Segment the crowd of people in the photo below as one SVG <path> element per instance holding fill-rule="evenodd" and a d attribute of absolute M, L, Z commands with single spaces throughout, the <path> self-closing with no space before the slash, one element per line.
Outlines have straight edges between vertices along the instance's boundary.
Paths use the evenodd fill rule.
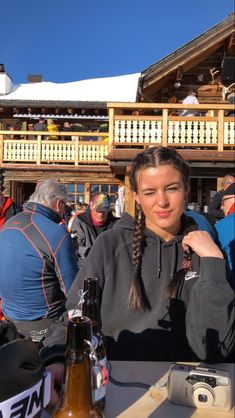
<path fill-rule="evenodd" d="M 53 180 L 47 180 L 38 184 L 35 191 L 21 212 L 2 222 L 0 234 L 0 254 L 1 262 L 0 295 L 5 323 L 11 323 L 28 341 L 29 336 L 37 345 L 41 361 L 52 373 L 54 381 L 52 399 L 58 400 L 57 388 L 63 377 L 64 346 L 68 311 L 75 309 L 78 303 L 78 294 L 86 277 L 98 277 L 101 294 L 101 309 L 102 331 L 106 338 L 108 359 L 114 360 L 143 361 L 202 361 L 211 363 L 231 361 L 234 351 L 234 279 L 235 241 L 234 232 L 235 210 L 235 185 L 234 180 L 222 193 L 222 207 L 224 218 L 210 226 L 204 217 L 186 209 L 189 193 L 189 165 L 175 149 L 166 147 L 151 147 L 141 152 L 135 157 L 130 174 L 130 186 L 136 205 L 135 217 L 124 211 L 118 219 L 111 213 L 109 196 L 99 193 L 93 196 L 84 213 L 73 214 L 68 225 L 64 222 L 68 196 L 65 186 Z"/>
<path fill-rule="evenodd" d="M 84 137 L 84 140 L 91 139 L 94 141 L 101 141 L 105 140 L 107 142 L 108 138 L 100 137 L 98 136 L 98 132 L 107 132 L 108 136 L 108 124 L 106 123 L 94 128 L 90 127 L 86 127 L 83 123 L 73 122 L 66 120 L 61 123 L 50 118 L 46 119 L 40 117 L 37 121 L 33 123 L 32 121 L 22 123 L 18 122 L 13 125 L 10 125 L 6 128 L 10 131 L 28 131 L 33 132 L 33 134 L 27 135 L 14 134 L 14 133 L 7 135 L 7 139 L 22 139 L 31 140 L 37 139 L 37 133 L 42 132 L 47 132 L 51 134 L 43 135 L 41 139 L 54 140 L 75 140 L 77 137 L 76 132 L 90 132 L 94 131 L 97 132 L 97 136 L 89 137 Z M 63 132 L 67 135 L 57 135 L 58 132 Z M 68 135 L 67 133 L 72 133 L 72 135 Z"/>

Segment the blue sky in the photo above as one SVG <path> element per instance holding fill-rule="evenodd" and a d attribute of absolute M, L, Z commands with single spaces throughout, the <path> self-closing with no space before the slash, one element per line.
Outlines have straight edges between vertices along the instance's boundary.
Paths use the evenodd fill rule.
<path fill-rule="evenodd" d="M 210 28 L 225 18 L 234 11 L 234 0 L 36 0 L 0 0 L 0 63 L 4 64 L 7 72 L 15 84 L 27 82 L 27 74 L 42 74 L 45 81 L 60 82 L 66 82 L 92 78 L 113 76 L 140 72 Z"/>

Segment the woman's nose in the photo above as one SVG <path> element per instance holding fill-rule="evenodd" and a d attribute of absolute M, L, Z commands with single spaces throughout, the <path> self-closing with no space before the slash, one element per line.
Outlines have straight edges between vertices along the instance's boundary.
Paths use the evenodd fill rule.
<path fill-rule="evenodd" d="M 168 197 L 167 197 L 166 193 L 162 192 L 159 192 L 157 195 L 157 204 L 162 207 L 164 207 L 168 205 L 169 203 Z"/>

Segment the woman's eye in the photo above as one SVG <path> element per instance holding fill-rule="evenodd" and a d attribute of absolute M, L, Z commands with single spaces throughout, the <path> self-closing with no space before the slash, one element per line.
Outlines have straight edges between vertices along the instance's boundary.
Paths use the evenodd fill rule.
<path fill-rule="evenodd" d="M 149 192 L 145 192 L 144 195 L 147 196 L 153 195 L 155 192 L 153 191 Z"/>
<path fill-rule="evenodd" d="M 171 187 L 167 188 L 167 191 L 175 191 L 179 189 L 178 187 Z"/>

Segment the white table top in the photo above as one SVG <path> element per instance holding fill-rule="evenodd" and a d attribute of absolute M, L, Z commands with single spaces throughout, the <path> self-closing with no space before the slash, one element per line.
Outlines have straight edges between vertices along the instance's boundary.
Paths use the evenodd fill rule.
<path fill-rule="evenodd" d="M 104 414 L 106 418 L 234 418 L 234 397 L 233 400 L 233 408 L 229 411 L 224 411 L 212 409 L 203 409 L 187 407 L 172 404 L 167 399 L 167 389 L 165 385 L 167 378 L 167 374 L 171 363 L 165 362 L 124 362 L 112 361 L 112 367 L 111 374 L 114 379 L 123 382 L 140 382 L 153 385 L 158 382 L 157 388 L 152 388 L 148 390 L 140 388 L 130 387 L 120 387 L 109 382 L 107 389 L 106 404 Z M 231 393 L 234 393 L 234 364 L 230 364 L 222 363 L 210 367 L 222 370 L 229 371 L 233 389 Z M 46 418 L 51 415 L 44 412 L 41 418 Z M 159 387 L 159 382 L 161 382 L 162 387 Z"/>
<path fill-rule="evenodd" d="M 145 418 L 149 417 L 154 418 L 217 418 L 234 418 L 234 407 L 230 412 L 224 411 L 185 407 L 172 404 L 167 399 L 167 389 L 165 385 L 169 368 L 171 363 L 155 362 L 112 362 L 112 369 L 111 374 L 114 379 L 121 381 L 136 381 L 151 384 L 160 383 L 164 386 L 148 390 L 140 388 L 120 387 L 109 383 L 107 391 L 107 398 L 105 410 L 105 418 Z M 230 364 L 219 364 L 212 368 L 230 371 L 233 387 L 234 389 L 234 365 Z"/>

